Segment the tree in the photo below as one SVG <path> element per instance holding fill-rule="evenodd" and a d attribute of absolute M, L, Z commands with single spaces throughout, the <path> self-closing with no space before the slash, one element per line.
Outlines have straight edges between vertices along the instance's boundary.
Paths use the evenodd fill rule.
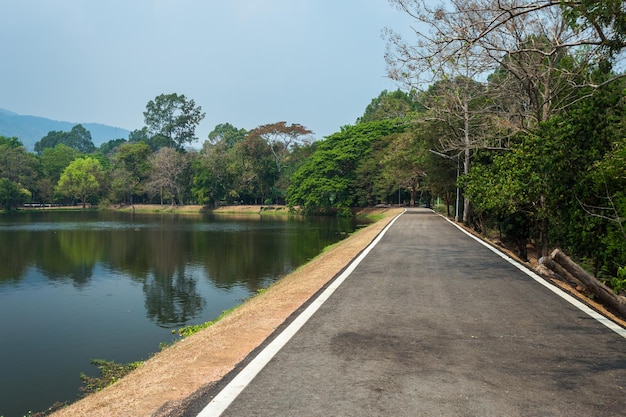
<path fill-rule="evenodd" d="M 93 153 L 96 149 L 94 144 L 92 140 L 91 133 L 80 124 L 73 127 L 67 136 L 67 145 L 75 149 L 84 154 Z"/>
<path fill-rule="evenodd" d="M 421 95 L 421 101 L 428 110 L 424 115 L 423 120 L 431 131 L 437 132 L 437 139 L 434 143 L 436 152 L 456 155 L 462 162 L 462 172 L 465 176 L 470 173 L 473 153 L 481 149 L 501 148 L 501 138 L 497 136 L 498 131 L 492 112 L 492 102 L 488 97 L 488 93 L 485 85 L 468 76 L 458 76 L 453 78 L 445 78 L 437 82 Z M 470 200 L 464 194 L 463 203 L 463 221 L 466 225 L 469 221 L 470 207 Z M 472 69 L 468 67 L 460 71 L 470 75 Z"/>
<path fill-rule="evenodd" d="M 601 255 L 603 266 L 609 276 L 616 277 L 619 267 L 626 268 L 626 169 L 626 135 L 619 140 L 615 142 L 611 151 L 593 165 L 593 168 L 589 174 L 591 181 L 593 193 L 596 197 L 592 203 L 579 201 L 580 205 L 587 214 L 600 221 L 606 225 L 606 232 L 601 239 L 605 249 Z"/>
<path fill-rule="evenodd" d="M 382 91 L 378 97 L 374 98 L 366 108 L 364 114 L 357 121 L 357 123 L 369 122 L 370 121 L 403 118 L 409 117 L 415 113 L 424 111 L 426 109 L 411 95 L 399 89 L 391 93 L 386 90 Z"/>
<path fill-rule="evenodd" d="M 223 142 L 226 146 L 231 147 L 245 139 L 247 132 L 245 129 L 238 129 L 229 123 L 225 123 L 216 125 L 214 129 L 209 133 L 208 138 L 210 143 L 215 144 L 219 142 Z"/>
<path fill-rule="evenodd" d="M 113 192 L 117 194 L 119 198 L 127 201 L 132 206 L 134 203 L 134 196 L 141 195 L 144 191 L 144 185 L 149 176 L 151 167 L 149 160 L 152 151 L 148 144 L 144 142 L 137 142 L 135 143 L 124 143 L 118 147 L 113 156 L 112 182 Z"/>
<path fill-rule="evenodd" d="M 101 144 L 98 150 L 99 152 L 100 153 L 104 155 L 108 155 L 112 153 L 120 146 L 128 142 L 127 141 L 127 140 L 123 138 L 119 138 L 117 139 L 113 139 Z"/>
<path fill-rule="evenodd" d="M 63 144 L 58 144 L 51 148 L 45 148 L 40 157 L 43 176 L 48 178 L 56 184 L 60 178 L 61 174 L 70 163 L 81 156 L 81 153 L 75 149 Z"/>
<path fill-rule="evenodd" d="M 430 154 L 427 144 L 420 136 L 418 131 L 413 130 L 401 134 L 390 143 L 383 161 L 387 176 L 395 180 L 396 189 L 402 187 L 410 193 L 410 200 L 409 205 L 414 206 L 417 200 L 418 192 L 423 191 L 422 184 L 427 176 L 426 169 L 426 162 Z"/>
<path fill-rule="evenodd" d="M 190 143 L 197 139 L 195 136 L 195 129 L 205 115 L 201 110 L 200 106 L 196 106 L 194 100 L 189 100 L 183 95 L 173 94 L 162 94 L 147 103 L 145 112 L 143 112 L 148 134 L 153 138 L 156 137 L 164 138 L 168 145 L 177 149 L 183 149 L 185 143 Z"/>
<path fill-rule="evenodd" d="M 96 159 L 91 157 L 86 157 L 74 160 L 66 167 L 61 176 L 57 186 L 57 191 L 64 196 L 71 198 L 77 198 L 81 203 L 84 209 L 89 198 L 97 196 L 104 184 L 105 174 L 100 162 Z"/>
<path fill-rule="evenodd" d="M 299 124 L 292 124 L 288 126 L 285 121 L 269 124 L 259 126 L 248 133 L 248 136 L 259 137 L 266 141 L 274 158 L 278 174 L 280 174 L 285 160 L 292 149 L 296 144 L 301 142 L 313 132 Z"/>
<path fill-rule="evenodd" d="M 272 148 L 261 136 L 249 134 L 244 141 L 240 142 L 236 145 L 235 151 L 241 156 L 242 168 L 242 177 L 246 179 L 245 188 L 247 191 L 249 199 L 257 203 L 264 203 L 268 199 L 273 200 L 271 194 L 272 188 L 280 174 L 279 165 L 276 161 L 276 153 L 272 152 Z M 282 160 L 280 165 L 282 168 Z"/>
<path fill-rule="evenodd" d="M 548 120 L 552 113 L 564 109 L 575 100 L 573 86 L 589 86 L 595 88 L 618 79 L 626 74 L 615 74 L 599 83 L 591 77 L 590 68 L 603 68 L 607 74 L 617 53 L 625 46 L 626 10 L 623 2 L 616 0 L 597 2 L 586 0 L 514 0 L 505 2 L 494 0 L 457 0 L 444 5 L 430 6 L 426 0 L 389 0 L 419 23 L 414 31 L 417 42 L 410 44 L 391 30 L 386 31 L 389 44 L 387 58 L 391 73 L 398 78 L 423 76 L 425 67 L 453 62 L 460 57 L 471 56 L 483 65 L 484 73 L 504 69 L 524 87 L 521 91 L 532 106 L 527 112 L 537 116 L 537 122 Z M 565 65 L 560 61 L 565 57 L 571 57 L 571 65 Z M 558 79 L 567 80 L 559 85 Z"/>
<path fill-rule="evenodd" d="M 194 174 L 192 189 L 192 193 L 199 204 L 210 204 L 217 206 L 221 200 L 226 200 L 229 193 L 232 189 L 233 180 L 229 168 L 232 164 L 232 148 L 224 141 L 219 140 L 216 144 L 212 144 L 208 141 L 204 144 L 199 156 L 194 162 Z"/>
<path fill-rule="evenodd" d="M 161 204 L 163 204 L 164 199 L 170 199 L 172 206 L 176 204 L 176 199 L 181 200 L 182 192 L 181 181 L 181 177 L 185 169 L 185 162 L 184 155 L 171 148 L 166 147 L 160 149 L 149 157 L 150 171 L 150 175 L 146 185 L 146 190 L 154 195 L 160 196 Z"/>
<path fill-rule="evenodd" d="M 0 178 L 5 178 L 16 184 L 21 188 L 25 188 L 32 192 L 36 190 L 37 167 L 37 161 L 35 156 L 26 151 L 21 142 L 16 138 L 7 138 L 0 135 Z"/>
<path fill-rule="evenodd" d="M 305 213 L 331 213 L 336 212 L 347 216 L 351 215 L 350 208 L 357 204 L 359 191 L 364 187 L 357 175 L 360 165 L 364 163 L 372 153 L 375 144 L 387 136 L 403 132 L 407 127 L 406 123 L 396 120 L 385 120 L 343 127 L 340 131 L 317 143 L 315 151 L 293 175 L 287 194 L 287 204 L 291 207 L 300 206 Z"/>
<path fill-rule="evenodd" d="M 41 154 L 47 148 L 52 148 L 59 144 L 63 144 L 84 154 L 95 152 L 95 145 L 93 144 L 90 132 L 80 124 L 73 126 L 70 132 L 54 131 L 50 132 L 34 145 L 34 149 L 36 153 Z"/>
<path fill-rule="evenodd" d="M 6 210 L 12 210 L 17 208 L 21 204 L 27 201 L 30 196 L 30 192 L 22 188 L 17 184 L 6 178 L 0 178 L 0 208 Z"/>

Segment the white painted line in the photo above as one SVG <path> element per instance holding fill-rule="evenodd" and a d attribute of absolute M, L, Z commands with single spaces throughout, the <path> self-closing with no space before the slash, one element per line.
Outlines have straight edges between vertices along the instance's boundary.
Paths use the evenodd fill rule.
<path fill-rule="evenodd" d="M 579 300 L 556 286 L 551 284 L 537 274 L 527 268 L 515 260 L 488 243 L 470 233 L 454 222 L 444 216 L 441 216 L 460 230 L 467 235 L 492 251 L 504 259 L 529 276 L 534 280 L 593 318 L 622 337 L 626 338 L 626 329 L 625 329 L 606 317 L 591 308 Z"/>
<path fill-rule="evenodd" d="M 295 319 L 223 388 L 203 410 L 199 413 L 198 417 L 219 417 L 253 379 L 296 333 L 346 279 L 377 244 L 392 225 L 406 210 L 394 218 L 356 259 L 350 263 L 348 267 Z"/>

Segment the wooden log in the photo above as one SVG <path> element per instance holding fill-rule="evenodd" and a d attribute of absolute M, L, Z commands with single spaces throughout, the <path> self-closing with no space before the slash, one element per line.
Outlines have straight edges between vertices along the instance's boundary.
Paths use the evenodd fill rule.
<path fill-rule="evenodd" d="M 620 296 L 616 294 L 608 287 L 602 283 L 574 262 L 561 251 L 556 248 L 549 257 L 561 266 L 569 273 L 581 282 L 587 290 L 597 297 L 597 299 L 611 309 L 618 313 L 623 317 L 626 317 L 626 297 Z"/>
<path fill-rule="evenodd" d="M 560 279 L 568 282 L 572 284 L 577 286 L 586 287 L 583 283 L 559 264 L 552 259 L 548 257 L 543 257 L 539 259 L 539 265 L 542 265 L 557 275 Z"/>

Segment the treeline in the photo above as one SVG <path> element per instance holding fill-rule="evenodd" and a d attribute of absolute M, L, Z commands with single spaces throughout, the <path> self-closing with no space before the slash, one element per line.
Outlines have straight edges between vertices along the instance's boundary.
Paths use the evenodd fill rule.
<path fill-rule="evenodd" d="M 389 201 L 392 195 L 396 199 L 400 185 L 384 167 L 392 168 L 389 160 L 381 165 L 388 143 L 401 141 L 400 133 L 405 132 L 410 124 L 400 119 L 387 120 L 398 115 L 385 114 L 374 117 L 369 109 L 356 126 L 346 126 L 326 140 L 314 141 L 313 132 L 301 125 L 283 122 L 271 123 L 248 130 L 226 123 L 217 125 L 199 150 L 185 146 L 195 139 L 195 128 L 204 115 L 200 107 L 183 95 L 163 94 L 149 102 L 144 113 L 145 127 L 131 132 L 128 139 L 114 139 L 95 148 L 90 132 L 80 125 L 76 125 L 68 132 L 52 131 L 35 144 L 35 153 L 28 152 L 18 138 L 0 137 L 0 208 L 11 210 L 26 204 L 42 205 L 65 204 L 95 205 L 152 203 L 163 204 L 198 204 L 212 206 L 223 204 L 287 204 L 301 207 L 309 214 L 350 214 L 350 207 Z M 399 91 L 389 95 L 385 92 L 381 95 L 386 101 L 397 100 L 410 111 L 414 104 L 408 95 Z M 371 169 L 381 173 L 359 168 L 366 160 L 379 161 Z M 309 175 L 307 170 L 313 170 L 316 175 Z M 402 188 L 403 197 L 409 194 Z"/>

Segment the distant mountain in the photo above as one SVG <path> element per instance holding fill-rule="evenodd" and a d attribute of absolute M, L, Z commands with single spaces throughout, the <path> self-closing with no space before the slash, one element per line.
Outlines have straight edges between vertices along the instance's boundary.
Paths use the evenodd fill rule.
<path fill-rule="evenodd" d="M 16 137 L 23 143 L 27 150 L 34 151 L 34 145 L 51 131 L 70 131 L 72 127 L 78 124 L 82 124 L 91 134 L 93 143 L 97 147 L 110 140 L 122 138 L 127 139 L 130 131 L 121 128 L 95 123 L 75 123 L 63 121 L 58 121 L 40 117 L 25 115 L 20 115 L 5 109 L 0 109 L 0 135 L 7 137 Z"/>

